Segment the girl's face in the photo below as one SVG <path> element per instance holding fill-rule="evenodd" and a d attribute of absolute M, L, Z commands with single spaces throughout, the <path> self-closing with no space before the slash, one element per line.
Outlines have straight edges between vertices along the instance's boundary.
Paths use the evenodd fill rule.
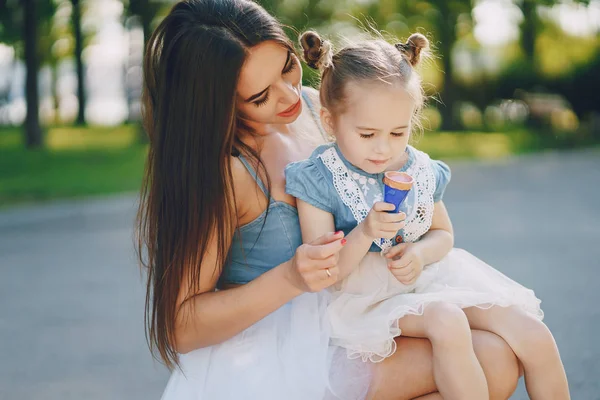
<path fill-rule="evenodd" d="M 275 41 L 267 41 L 251 48 L 241 71 L 237 89 L 237 108 L 243 119 L 252 124 L 288 124 L 296 120 L 302 110 L 301 92 L 302 72 L 297 56 Z"/>
<path fill-rule="evenodd" d="M 356 83 L 352 82 L 347 85 L 345 107 L 342 114 L 333 116 L 328 110 L 322 109 L 321 117 L 325 128 L 334 135 L 341 151 L 349 162 L 368 173 L 380 173 L 388 170 L 400 168 L 408 142 L 411 128 L 411 119 L 414 112 L 415 102 L 404 88 L 397 84 L 371 83 Z"/>

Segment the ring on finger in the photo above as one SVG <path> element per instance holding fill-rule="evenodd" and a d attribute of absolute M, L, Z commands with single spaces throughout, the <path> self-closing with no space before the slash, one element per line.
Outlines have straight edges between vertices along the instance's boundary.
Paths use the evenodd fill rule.
<path fill-rule="evenodd" d="M 330 272 L 329 268 L 326 268 L 325 271 L 329 278 L 333 277 L 332 276 L 331 272 Z"/>

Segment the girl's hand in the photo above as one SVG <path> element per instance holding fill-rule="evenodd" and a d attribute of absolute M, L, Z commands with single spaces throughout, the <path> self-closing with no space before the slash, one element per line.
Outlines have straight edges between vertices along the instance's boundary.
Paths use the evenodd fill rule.
<path fill-rule="evenodd" d="M 388 211 L 394 210 L 394 205 L 383 202 L 376 202 L 373 206 L 366 218 L 361 223 L 359 226 L 365 236 L 374 240 L 380 238 L 391 239 L 395 237 L 398 231 L 404 227 L 406 215 L 402 212 L 396 213 L 389 213 Z"/>
<path fill-rule="evenodd" d="M 329 233 L 325 234 L 309 244 L 304 244 L 298 247 L 294 256 L 288 263 L 289 267 L 287 276 L 290 283 L 303 292 L 317 292 L 328 287 L 337 282 L 339 274 L 339 269 L 337 265 L 340 251 L 343 247 L 345 243 L 344 234 L 341 232 Z"/>
<path fill-rule="evenodd" d="M 402 283 L 406 285 L 413 284 L 421 274 L 424 267 L 424 259 L 421 253 L 420 247 L 414 243 L 401 243 L 391 248 L 384 253 L 384 255 L 387 260 L 388 267 L 393 275 Z"/>

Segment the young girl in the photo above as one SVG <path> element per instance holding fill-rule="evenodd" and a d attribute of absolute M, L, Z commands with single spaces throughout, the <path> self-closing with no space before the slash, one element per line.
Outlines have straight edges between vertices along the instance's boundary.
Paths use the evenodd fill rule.
<path fill-rule="evenodd" d="M 419 76 L 412 68 L 419 63 L 422 51 L 427 49 L 428 41 L 423 35 L 413 34 L 406 43 L 391 45 L 380 39 L 346 47 L 334 54 L 329 43 L 313 32 L 306 32 L 300 39 L 308 65 L 321 71 L 321 121 L 324 129 L 336 142 L 319 147 L 309 159 L 291 164 L 286 168 L 286 191 L 297 198 L 303 238 L 306 243 L 333 229 L 344 231 L 347 242 L 339 255 L 337 266 L 322 273 L 339 277 L 329 307 L 333 343 L 346 348 L 349 357 L 378 362 L 395 353 L 395 336 L 427 337 L 433 345 L 435 381 L 444 399 L 484 399 L 489 397 L 485 377 L 472 349 L 470 328 L 490 331 L 501 336 L 512 348 L 524 367 L 528 392 L 533 399 L 568 399 L 569 393 L 565 372 L 552 335 L 542 322 L 543 314 L 534 293 L 463 250 L 453 249 L 453 229 L 442 198 L 451 173 L 447 165 L 408 145 L 412 127 L 417 124 L 424 97 Z M 402 171 L 412 176 L 414 184 L 400 212 L 393 213 L 394 205 L 382 202 L 383 176 L 386 171 Z"/>

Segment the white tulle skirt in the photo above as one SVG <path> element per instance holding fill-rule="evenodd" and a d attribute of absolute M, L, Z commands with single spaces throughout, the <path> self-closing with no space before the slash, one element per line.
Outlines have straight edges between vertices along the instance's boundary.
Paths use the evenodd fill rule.
<path fill-rule="evenodd" d="M 397 321 L 405 315 L 422 315 L 426 305 L 433 302 L 443 302 L 455 304 L 463 308 L 472 307 L 489 308 L 495 306 L 517 306 L 538 318 L 543 319 L 540 301 L 531 290 L 514 281 L 464 250 L 454 249 L 439 262 L 427 266 L 414 284 L 409 286 L 400 283 L 391 273 L 387 267 L 387 261 L 378 253 L 369 253 L 354 272 L 336 286 L 328 310 L 331 327 L 331 339 L 333 344 L 346 348 L 349 358 L 379 362 L 393 354 L 396 350 L 394 338 L 402 334 Z"/>
<path fill-rule="evenodd" d="M 344 349 L 330 345 L 329 327 L 326 310 L 330 295 L 325 291 L 317 294 L 305 293 L 239 334 L 221 344 L 180 355 L 180 368 L 173 372 L 162 397 L 163 400 L 266 400 L 365 399 L 371 379 L 371 364 L 349 359 Z"/>

